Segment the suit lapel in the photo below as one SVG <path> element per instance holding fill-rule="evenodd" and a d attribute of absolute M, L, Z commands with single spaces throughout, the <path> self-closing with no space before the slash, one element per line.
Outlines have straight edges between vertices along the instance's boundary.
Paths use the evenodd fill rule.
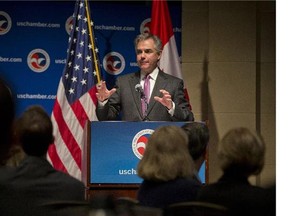
<path fill-rule="evenodd" d="M 159 69 L 159 73 L 156 80 L 155 85 L 152 92 L 149 103 L 147 112 L 149 115 L 149 113 L 152 109 L 155 104 L 157 103 L 159 103 L 154 100 L 154 96 L 158 96 L 161 97 L 160 89 L 165 89 L 165 87 L 168 83 L 167 77 L 166 77 L 164 72 L 160 70 Z"/>

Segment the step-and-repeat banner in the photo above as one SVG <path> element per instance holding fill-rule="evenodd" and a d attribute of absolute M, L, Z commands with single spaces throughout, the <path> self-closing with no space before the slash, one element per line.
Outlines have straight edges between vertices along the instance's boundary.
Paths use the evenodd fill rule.
<path fill-rule="evenodd" d="M 69 31 L 69 27 L 72 23 L 72 15 L 74 11 L 75 1 L 0 1 L 0 77 L 4 77 L 11 87 L 14 93 L 17 106 L 17 116 L 25 110 L 27 106 L 38 104 L 44 107 L 50 115 L 52 111 L 56 95 L 59 81 L 65 66 L 67 54 Z M 109 89 L 114 85 L 116 77 L 128 73 L 134 72 L 138 70 L 134 48 L 134 40 L 137 35 L 148 30 L 151 18 L 151 1 L 136 2 L 128 1 L 120 2 L 90 1 L 91 17 L 94 23 L 94 35 L 97 40 L 97 45 L 99 49 L 99 54 L 102 78 L 108 82 Z M 181 53 L 181 2 L 170 2 L 169 0 L 168 4 L 174 32 L 179 54 Z"/>

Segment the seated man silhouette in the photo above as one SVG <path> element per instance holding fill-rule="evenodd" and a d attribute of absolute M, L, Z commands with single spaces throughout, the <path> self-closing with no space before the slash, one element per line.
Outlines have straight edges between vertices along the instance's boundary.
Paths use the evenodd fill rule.
<path fill-rule="evenodd" d="M 201 167 L 205 160 L 206 153 L 210 137 L 209 132 L 209 130 L 206 124 L 199 122 L 190 122 L 183 125 L 182 128 L 186 133 L 188 136 L 188 144 L 189 152 L 194 162 L 196 168 L 194 174 L 193 178 L 199 182 L 201 184 L 203 183 L 202 182 L 199 176 L 199 171 Z"/>
<path fill-rule="evenodd" d="M 55 170 L 47 160 L 46 155 L 49 145 L 54 142 L 52 121 L 43 108 L 39 106 L 31 106 L 16 120 L 16 137 L 26 155 L 17 168 L 15 174 L 11 180 L 11 184 L 21 193 L 28 194 L 36 199 L 34 200 L 40 205 L 44 205 L 51 202 L 64 201 L 85 201 L 85 188 L 83 183 L 75 178 L 65 173 Z"/>

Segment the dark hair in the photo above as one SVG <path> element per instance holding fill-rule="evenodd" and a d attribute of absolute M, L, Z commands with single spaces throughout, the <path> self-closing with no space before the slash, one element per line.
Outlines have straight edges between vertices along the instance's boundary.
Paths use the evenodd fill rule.
<path fill-rule="evenodd" d="M 197 160 L 201 155 L 205 154 L 208 143 L 210 138 L 209 134 L 209 130 L 205 123 L 197 122 L 190 122 L 192 123 L 187 123 L 182 126 L 182 128 L 186 133 L 188 136 L 189 144 L 188 146 L 191 157 L 192 155 L 193 160 Z"/>
<path fill-rule="evenodd" d="M 23 113 L 17 121 L 16 130 L 16 134 L 22 147 L 24 151 L 27 155 L 38 156 L 44 156 L 47 152 L 49 145 L 54 141 L 53 132 L 53 128 L 52 123 L 50 117 L 41 106 L 31 106 Z"/>
<path fill-rule="evenodd" d="M 3 79 L 0 78 L 0 134 L 1 132 L 0 141 L 0 163 L 4 163 L 8 156 L 9 151 L 12 145 L 12 130 L 15 114 L 15 105 L 11 90 L 8 86 Z"/>

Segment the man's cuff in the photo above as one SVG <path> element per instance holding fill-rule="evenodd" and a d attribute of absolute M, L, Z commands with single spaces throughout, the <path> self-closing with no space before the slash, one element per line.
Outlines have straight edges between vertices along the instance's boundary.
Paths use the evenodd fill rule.
<path fill-rule="evenodd" d="M 98 104 L 100 107 L 104 107 L 108 101 L 108 99 L 107 99 L 103 101 L 102 102 L 98 100 Z"/>
<path fill-rule="evenodd" d="M 175 111 L 175 104 L 172 100 L 172 108 L 170 109 L 169 110 L 166 106 L 168 113 L 172 116 L 173 116 Z"/>

